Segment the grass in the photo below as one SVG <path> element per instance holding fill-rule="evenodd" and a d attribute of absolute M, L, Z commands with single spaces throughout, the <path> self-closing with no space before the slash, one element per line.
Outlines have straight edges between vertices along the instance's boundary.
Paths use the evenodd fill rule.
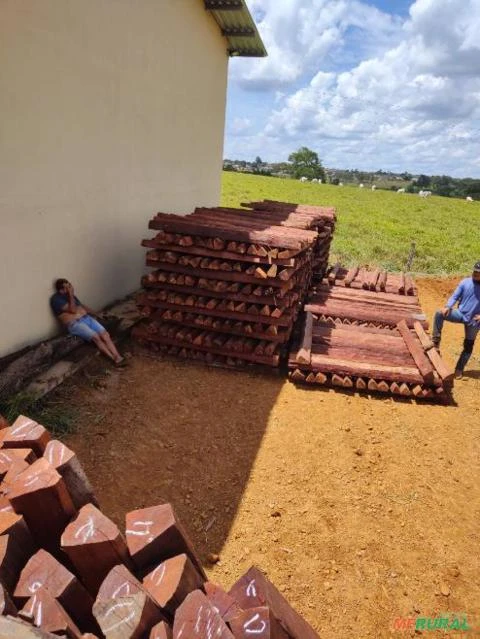
<path fill-rule="evenodd" d="M 76 413 L 74 409 L 64 401 L 47 398 L 38 399 L 33 395 L 24 392 L 20 392 L 4 400 L 0 404 L 0 413 L 12 424 L 20 414 L 26 415 L 30 418 L 46 427 L 54 438 L 60 438 L 75 431 L 75 423 Z"/>
<path fill-rule="evenodd" d="M 480 205 L 453 198 L 432 197 L 424 199 L 414 195 L 385 191 L 362 189 L 350 186 L 341 187 L 332 185 L 301 183 L 295 180 L 248 175 L 230 172 L 223 172 L 222 206 L 239 206 L 241 202 L 269 199 L 316 205 L 333 206 L 337 208 L 338 222 L 332 249 L 331 261 L 340 260 L 345 266 L 362 265 L 379 266 L 389 270 L 401 270 L 405 268 L 412 241 L 416 243 L 416 255 L 411 269 L 414 273 L 441 276 L 471 273 L 472 266 L 480 257 L 480 244 L 478 228 L 480 220 Z"/>

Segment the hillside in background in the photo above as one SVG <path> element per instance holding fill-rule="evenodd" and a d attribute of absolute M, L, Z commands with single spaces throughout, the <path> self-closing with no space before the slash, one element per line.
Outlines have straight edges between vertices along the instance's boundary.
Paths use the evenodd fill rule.
<path fill-rule="evenodd" d="M 390 191 L 374 191 L 346 185 L 342 187 L 328 184 L 303 184 L 296 180 L 250 175 L 232 172 L 223 172 L 222 206 L 239 206 L 241 202 L 246 202 L 267 199 L 337 207 L 338 223 L 332 251 L 331 261 L 339 260 L 345 265 L 377 265 L 390 270 L 400 270 L 405 268 L 412 241 L 416 246 L 416 254 L 412 267 L 412 272 L 433 275 L 457 275 L 470 273 L 474 262 L 480 259 L 480 241 L 478 231 L 480 219 L 480 203 L 450 198 L 432 197 L 424 199 L 414 194 L 400 194 Z"/>

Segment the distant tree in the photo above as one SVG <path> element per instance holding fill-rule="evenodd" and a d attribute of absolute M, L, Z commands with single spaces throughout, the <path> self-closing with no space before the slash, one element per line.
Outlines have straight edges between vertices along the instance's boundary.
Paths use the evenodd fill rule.
<path fill-rule="evenodd" d="M 421 188 L 422 189 L 430 186 L 431 181 L 431 177 L 422 174 L 418 177 L 417 182 L 417 186 Z"/>
<path fill-rule="evenodd" d="M 288 159 L 292 164 L 292 173 L 295 178 L 306 177 L 309 179 L 318 178 L 325 180 L 325 172 L 316 152 L 311 150 L 306 147 L 300 147 L 297 151 L 290 154 Z"/>
<path fill-rule="evenodd" d="M 333 185 L 339 185 L 340 179 L 337 177 L 333 177 L 330 179 L 330 183 Z"/>

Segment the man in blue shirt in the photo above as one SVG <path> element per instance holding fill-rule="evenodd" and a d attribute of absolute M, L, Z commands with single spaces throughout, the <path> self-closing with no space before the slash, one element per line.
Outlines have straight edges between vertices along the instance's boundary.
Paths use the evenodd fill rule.
<path fill-rule="evenodd" d="M 124 366 L 125 360 L 119 353 L 105 328 L 96 320 L 91 316 L 96 314 L 92 309 L 81 303 L 74 293 L 73 287 L 65 278 L 61 278 L 56 281 L 55 285 L 56 293 L 50 297 L 50 304 L 53 312 L 59 320 L 67 329 L 70 334 L 77 336 L 88 342 L 93 342 L 100 351 L 112 360 L 118 366 Z"/>
<path fill-rule="evenodd" d="M 435 312 L 432 338 L 435 345 L 439 349 L 444 320 L 456 323 L 462 323 L 465 328 L 465 336 L 463 348 L 455 369 L 455 378 L 461 379 L 465 366 L 470 358 L 477 335 L 480 329 L 480 261 L 474 265 L 472 276 L 464 279 L 459 284 L 443 309 Z M 458 308 L 454 307 L 458 302 Z"/>

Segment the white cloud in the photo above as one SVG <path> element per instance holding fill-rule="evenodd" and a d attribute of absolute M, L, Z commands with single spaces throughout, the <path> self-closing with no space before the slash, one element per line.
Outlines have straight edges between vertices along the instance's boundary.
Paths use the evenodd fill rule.
<path fill-rule="evenodd" d="M 410 9 L 410 16 L 402 22 L 365 3 L 353 0 L 255 0 L 252 6 L 264 12 L 262 33 L 271 57 L 253 64 L 248 71 L 236 72 L 236 79 L 245 86 L 266 90 L 284 85 L 282 99 L 274 105 L 263 130 L 263 142 L 269 141 L 272 149 L 284 149 L 285 155 L 298 145 L 306 144 L 315 148 L 327 165 L 365 168 L 420 169 L 431 173 L 478 174 L 480 164 L 478 159 L 480 114 L 480 0 L 415 0 Z M 348 54 L 351 47 L 350 34 L 352 29 L 361 29 L 364 36 L 376 42 L 374 46 L 364 45 L 363 52 L 377 50 L 343 72 L 325 63 L 325 56 L 342 50 Z M 304 87 L 288 92 L 288 85 L 303 81 Z M 268 154 L 268 148 L 257 150 L 262 156 Z"/>
<path fill-rule="evenodd" d="M 230 129 L 233 134 L 240 135 L 244 135 L 248 132 L 251 127 L 251 121 L 249 118 L 245 118 L 235 117 L 230 127 Z"/>

